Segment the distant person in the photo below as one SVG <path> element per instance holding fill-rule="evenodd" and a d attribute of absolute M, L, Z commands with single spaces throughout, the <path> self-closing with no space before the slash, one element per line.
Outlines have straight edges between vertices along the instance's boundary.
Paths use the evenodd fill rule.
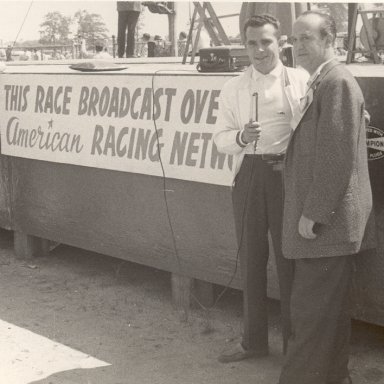
<path fill-rule="evenodd" d="M 292 44 L 288 43 L 288 36 L 286 35 L 281 35 L 281 36 L 279 40 L 279 50 L 283 50 L 285 48 L 289 48 L 293 47 Z"/>
<path fill-rule="evenodd" d="M 65 58 L 61 53 L 62 52 L 59 52 L 55 50 L 54 51 L 52 56 L 52 60 L 61 60 Z"/>
<path fill-rule="evenodd" d="M 103 41 L 100 40 L 95 42 L 95 53 L 91 52 L 88 52 L 85 47 L 82 46 L 81 53 L 81 58 L 92 59 L 109 59 L 114 58 L 106 51 L 105 50 L 105 46 Z"/>
<path fill-rule="evenodd" d="M 159 35 L 155 35 L 154 40 L 155 41 L 154 56 L 159 57 L 165 56 L 164 55 L 165 47 L 165 43 L 161 36 Z"/>
<path fill-rule="evenodd" d="M 279 46 L 280 58 L 282 62 L 285 66 L 292 67 L 294 67 L 293 45 L 289 42 L 289 39 L 287 35 L 281 35 L 279 41 Z"/>
<path fill-rule="evenodd" d="M 179 41 L 185 41 L 187 39 L 187 35 L 186 32 L 182 31 L 179 33 Z"/>
<path fill-rule="evenodd" d="M 93 56 L 94 59 L 112 59 L 113 57 L 105 50 L 105 46 L 103 42 L 99 41 L 95 43 L 95 49 L 96 53 Z"/>
<path fill-rule="evenodd" d="M 148 57 L 148 44 L 151 38 L 150 34 L 146 33 L 144 33 L 141 38 L 137 45 L 136 51 L 136 55 L 139 57 Z"/>
<path fill-rule="evenodd" d="M 6 50 L 6 61 L 10 61 L 14 60 L 12 58 L 12 49 L 11 45 L 8 45 L 7 49 Z"/>
<path fill-rule="evenodd" d="M 117 1 L 118 21 L 118 32 L 117 36 L 118 54 L 118 58 L 123 58 L 124 54 L 128 57 L 134 57 L 135 47 L 135 31 L 136 27 L 141 11 L 141 2 L 131 1 Z"/>
<path fill-rule="evenodd" d="M 38 53 L 36 49 L 33 49 L 31 57 L 32 60 L 36 61 L 40 60 L 39 54 Z"/>
<path fill-rule="evenodd" d="M 177 45 L 178 47 L 178 56 L 183 56 L 185 52 L 187 40 L 187 34 L 183 31 L 182 30 L 179 34 L 179 37 Z"/>
<path fill-rule="evenodd" d="M 31 56 L 32 56 L 30 51 L 26 50 L 24 50 L 22 55 L 20 55 L 19 60 L 22 61 L 27 61 L 31 60 Z"/>

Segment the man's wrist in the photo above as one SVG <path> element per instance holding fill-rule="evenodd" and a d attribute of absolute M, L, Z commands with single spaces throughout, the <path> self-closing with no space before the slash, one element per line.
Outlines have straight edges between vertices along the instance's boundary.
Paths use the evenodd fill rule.
<path fill-rule="evenodd" d="M 247 146 L 247 143 L 244 142 L 242 138 L 242 136 L 243 130 L 242 130 L 238 131 L 238 132 L 236 136 L 236 141 L 239 146 L 243 148 Z"/>

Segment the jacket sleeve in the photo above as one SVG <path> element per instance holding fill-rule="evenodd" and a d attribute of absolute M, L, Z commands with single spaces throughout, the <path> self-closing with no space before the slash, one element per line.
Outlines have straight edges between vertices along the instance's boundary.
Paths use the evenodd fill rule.
<path fill-rule="evenodd" d="M 237 92 L 227 82 L 224 86 L 220 94 L 219 101 L 219 110 L 213 138 L 219 152 L 233 155 L 234 154 L 238 154 L 244 149 L 237 142 L 236 137 L 238 133 L 242 128 L 236 124 L 235 112 L 236 104 L 233 93 Z"/>
<path fill-rule="evenodd" d="M 304 203 L 303 216 L 323 224 L 329 224 L 334 213 L 346 193 L 357 159 L 357 146 L 361 126 L 364 122 L 363 112 L 364 108 L 363 101 L 360 97 L 358 86 L 349 78 L 338 78 L 326 84 L 319 95 L 319 102 L 316 106 L 319 110 L 319 117 L 316 128 L 314 163 L 311 186 Z"/>

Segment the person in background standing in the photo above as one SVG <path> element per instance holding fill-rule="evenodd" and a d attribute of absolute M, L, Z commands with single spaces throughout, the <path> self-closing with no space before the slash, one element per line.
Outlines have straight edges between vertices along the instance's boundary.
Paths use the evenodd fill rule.
<path fill-rule="evenodd" d="M 6 59 L 7 63 L 9 61 L 13 61 L 12 56 L 12 46 L 10 45 L 9 44 L 6 50 Z"/>
<path fill-rule="evenodd" d="M 105 43 L 102 41 L 97 41 L 95 44 L 95 54 L 91 56 L 96 59 L 110 59 L 114 58 L 105 50 Z"/>
<path fill-rule="evenodd" d="M 127 58 L 130 57 L 134 57 L 135 47 L 135 31 L 136 27 L 141 11 L 141 2 L 131 1 L 117 1 L 118 23 L 117 43 L 118 47 L 118 57 L 123 58 L 125 53 Z"/>
<path fill-rule="evenodd" d="M 178 56 L 183 56 L 185 52 L 187 40 L 187 34 L 183 31 L 182 30 L 179 34 L 178 43 L 177 41 L 178 47 Z"/>
<path fill-rule="evenodd" d="M 150 34 L 146 33 L 144 33 L 141 38 L 139 42 L 137 44 L 136 51 L 136 55 L 139 57 L 148 57 L 148 44 L 151 39 L 151 38 Z"/>

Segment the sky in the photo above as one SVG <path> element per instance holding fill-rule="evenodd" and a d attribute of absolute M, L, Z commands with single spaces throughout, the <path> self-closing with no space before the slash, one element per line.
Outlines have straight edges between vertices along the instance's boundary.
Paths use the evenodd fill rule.
<path fill-rule="evenodd" d="M 25 40 L 36 40 L 40 38 L 39 30 L 41 29 L 40 25 L 43 21 L 46 14 L 53 11 L 58 11 L 67 16 L 73 16 L 77 10 L 86 10 L 91 13 L 96 13 L 101 15 L 107 27 L 109 36 L 117 35 L 117 21 L 116 0 L 85 0 L 81 1 L 75 0 L 49 0 L 44 1 L 40 0 L 0 0 L 0 47 L 15 40 L 18 34 L 18 42 Z M 144 14 L 144 29 L 140 32 L 165 37 L 168 33 L 168 19 L 166 15 L 152 14 L 145 7 Z M 193 5 L 191 1 L 177 1 L 177 22 L 176 24 L 177 34 L 181 31 L 188 32 L 187 23 L 193 11 Z M 242 2 L 238 0 L 226 1 L 217 0 L 212 2 L 217 15 L 226 15 L 240 12 Z M 221 22 L 228 36 L 236 36 L 239 32 L 238 16 L 222 19 Z M 23 25 L 23 21 L 30 6 L 30 10 Z M 367 6 L 369 1 L 363 1 Z M 75 26 L 73 26 L 73 32 L 75 32 Z M 285 0 L 277 0 L 281 2 Z"/>
<path fill-rule="evenodd" d="M 22 27 L 17 41 L 39 39 L 40 24 L 42 23 L 45 15 L 49 12 L 58 11 L 67 16 L 73 16 L 77 10 L 86 10 L 91 13 L 96 13 L 101 15 L 109 31 L 108 35 L 117 35 L 117 20 L 116 1 L 110 0 L 101 1 L 97 0 L 77 1 L 72 0 L 62 1 L 41 1 L 37 0 L 31 1 L 8 1 L 0 0 L 0 45 L 2 45 L 15 40 L 22 25 Z M 159 35 L 164 36 L 168 35 L 168 19 L 166 15 L 152 14 L 145 7 L 144 16 L 144 27 L 142 33 L 146 32 L 152 35 Z M 183 30 L 188 32 L 187 25 L 190 15 L 193 11 L 193 6 L 191 2 L 177 2 L 177 33 Z M 240 11 L 241 2 L 218 2 L 213 4 L 217 15 L 237 13 Z M 221 20 L 227 35 L 235 35 L 239 34 L 238 17 L 234 17 Z M 23 26 L 23 21 L 31 4 L 30 10 Z"/>

